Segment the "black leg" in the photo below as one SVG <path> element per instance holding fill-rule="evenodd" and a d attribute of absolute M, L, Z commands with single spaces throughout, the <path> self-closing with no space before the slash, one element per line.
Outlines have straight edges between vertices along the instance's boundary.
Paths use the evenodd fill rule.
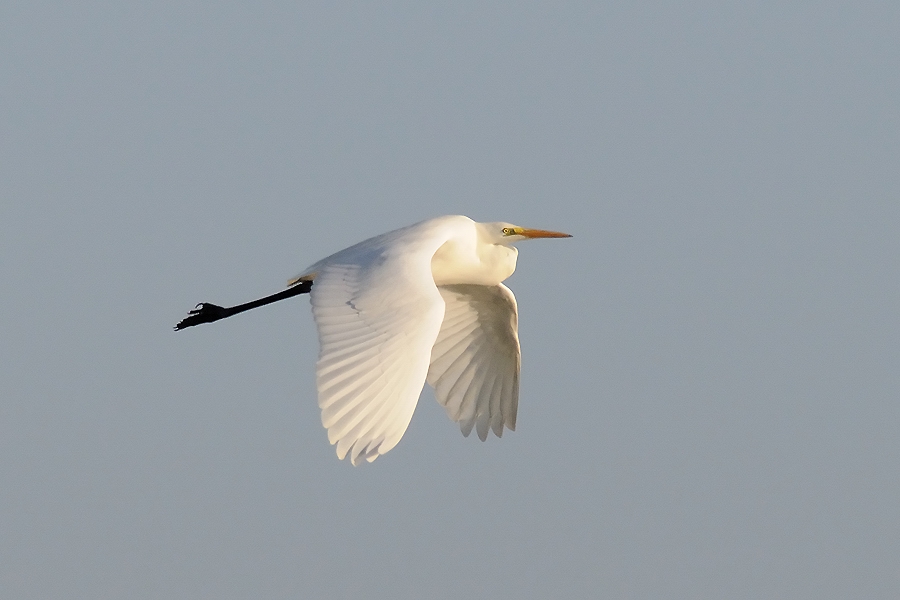
<path fill-rule="evenodd" d="M 313 281 L 303 281 L 281 292 L 250 302 L 232 307 L 223 307 L 208 303 L 199 303 L 194 310 L 190 311 L 188 316 L 181 321 L 174 327 L 175 331 L 200 324 L 213 322 L 251 309 L 309 292 L 312 286 Z"/>

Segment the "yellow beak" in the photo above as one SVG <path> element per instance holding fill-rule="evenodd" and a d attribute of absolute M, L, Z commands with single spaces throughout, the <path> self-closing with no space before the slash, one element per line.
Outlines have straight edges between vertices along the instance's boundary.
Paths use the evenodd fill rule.
<path fill-rule="evenodd" d="M 518 232 L 518 234 L 528 238 L 564 238 L 573 237 L 569 234 L 559 232 L 536 229 L 529 229 L 525 228 Z"/>

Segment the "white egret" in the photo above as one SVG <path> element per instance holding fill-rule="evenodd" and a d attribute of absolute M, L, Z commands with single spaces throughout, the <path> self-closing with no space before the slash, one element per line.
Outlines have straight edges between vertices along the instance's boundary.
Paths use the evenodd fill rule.
<path fill-rule="evenodd" d="M 425 381 L 433 386 L 438 400 L 467 437 L 473 428 L 484 441 L 490 429 L 500 438 L 504 427 L 515 430 L 519 383 L 520 351 L 517 330 L 517 305 L 513 293 L 501 283 L 514 272 L 518 253 L 513 243 L 532 238 L 563 238 L 572 236 L 557 232 L 524 228 L 506 223 L 477 223 L 464 216 L 446 216 L 428 220 L 368 239 L 317 262 L 290 281 L 288 290 L 229 309 L 203 302 L 176 326 L 176 330 L 212 321 L 309 291 L 320 344 L 316 376 L 321 419 L 340 460 L 348 455 L 355 466 L 362 458 L 370 462 L 394 447 L 407 429 Z"/>

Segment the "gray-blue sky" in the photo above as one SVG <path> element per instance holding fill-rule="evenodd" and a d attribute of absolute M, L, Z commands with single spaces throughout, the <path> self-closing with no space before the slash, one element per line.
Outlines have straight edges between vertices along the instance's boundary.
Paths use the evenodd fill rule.
<path fill-rule="evenodd" d="M 0 591 L 4 597 L 185 598 L 310 597 L 892 598 L 900 586 L 898 272 L 900 209 L 900 9 L 891 2 L 635 3 L 252 3 L 28 3 L 0 8 L 0 307 Z M 485 443 L 463 438 L 426 390 L 403 442 L 371 466 L 354 468 L 336 459 L 321 427 L 314 397 L 315 331 L 304 298 L 175 335 L 170 328 L 195 301 L 240 302 L 274 291 L 312 261 L 370 235 L 435 215 L 455 214 L 573 232 L 572 241 L 522 244 L 519 269 L 508 283 L 519 299 L 524 357 L 518 432 Z"/>

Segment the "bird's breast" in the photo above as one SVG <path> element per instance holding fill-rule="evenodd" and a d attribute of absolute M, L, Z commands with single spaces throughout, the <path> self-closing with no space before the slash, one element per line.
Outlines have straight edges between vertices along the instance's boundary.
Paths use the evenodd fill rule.
<path fill-rule="evenodd" d="M 517 252 L 515 248 L 497 245 L 492 245 L 476 249 L 473 244 L 462 243 L 456 240 L 450 240 L 442 245 L 435 253 L 431 262 L 432 274 L 436 285 L 472 284 L 493 286 L 498 284 L 510 276 L 514 271 L 516 266 Z"/>

